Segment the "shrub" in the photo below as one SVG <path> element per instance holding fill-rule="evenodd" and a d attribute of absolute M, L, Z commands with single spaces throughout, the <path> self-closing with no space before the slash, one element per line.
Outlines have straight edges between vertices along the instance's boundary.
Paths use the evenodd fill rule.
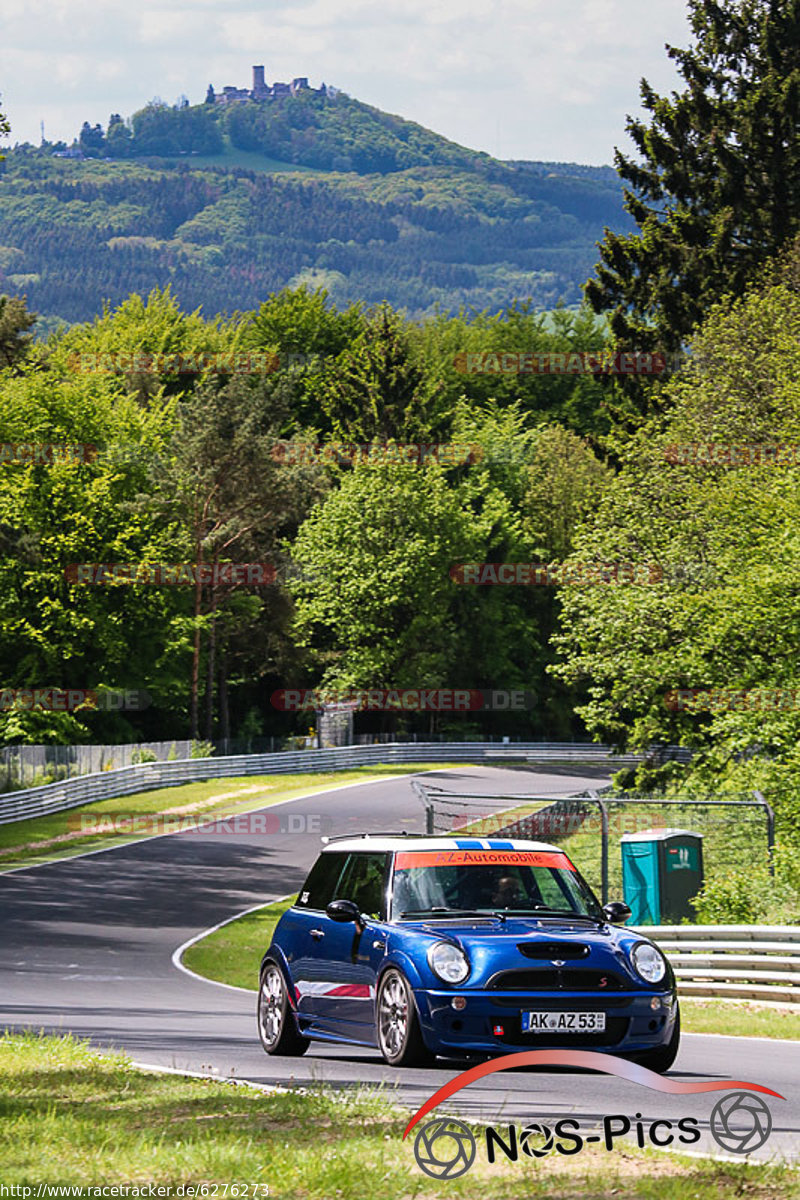
<path fill-rule="evenodd" d="M 723 873 L 710 875 L 694 900 L 697 924 L 800 924 L 800 869 L 791 848 L 778 846 L 775 852 L 775 876 L 770 876 L 767 866 L 759 863 L 737 870 L 727 870 Z"/>
<path fill-rule="evenodd" d="M 146 747 L 136 747 L 131 754 L 131 763 L 135 765 L 144 763 L 157 761 L 157 756 L 155 752 Z"/>
<path fill-rule="evenodd" d="M 724 874 L 707 879 L 703 887 L 694 900 L 697 922 L 701 924 L 756 924 L 763 918 L 765 907 L 765 898 L 768 894 L 769 876 L 761 867 L 737 871 L 728 871 Z"/>

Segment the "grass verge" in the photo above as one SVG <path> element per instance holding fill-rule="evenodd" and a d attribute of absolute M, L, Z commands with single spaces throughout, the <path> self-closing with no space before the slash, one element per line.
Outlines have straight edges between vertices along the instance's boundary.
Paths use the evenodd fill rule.
<path fill-rule="evenodd" d="M 260 962 L 271 939 L 272 933 L 280 917 L 293 903 L 293 899 L 267 905 L 230 922 L 188 948 L 181 957 L 185 966 L 205 978 L 256 991 Z"/>
<path fill-rule="evenodd" d="M 682 1030 L 688 1033 L 711 1033 L 741 1036 L 787 1039 L 800 1041 L 800 1013 L 797 1006 L 781 1008 L 763 1007 L 744 1001 L 681 999 Z"/>
<path fill-rule="evenodd" d="M 620 1195 L 637 1200 L 732 1200 L 745 1194 L 753 1200 L 793 1200 L 800 1195 L 800 1174 L 785 1166 L 718 1163 L 620 1147 L 610 1154 L 592 1147 L 571 1158 L 556 1155 L 488 1166 L 480 1151 L 469 1173 L 458 1180 L 435 1181 L 422 1174 L 414 1159 L 412 1139 L 401 1141 L 408 1117 L 379 1092 L 362 1090 L 337 1094 L 318 1087 L 267 1094 L 229 1083 L 142 1072 L 121 1056 L 100 1055 L 72 1037 L 54 1038 L 8 1033 L 0 1039 L 0 1073 L 4 1081 L 0 1110 L 5 1136 L 0 1143 L 0 1179 L 6 1187 L 66 1186 L 87 1188 L 104 1186 L 165 1187 L 172 1196 L 180 1186 L 249 1184 L 247 1195 L 282 1200 L 349 1200 L 378 1194 L 385 1200 L 480 1197 L 484 1200 L 518 1200 L 520 1195 L 566 1200 L 582 1197 L 600 1200 Z"/>
<path fill-rule="evenodd" d="M 293 902 L 289 900 L 268 905 L 230 922 L 187 949 L 183 957 L 184 965 L 206 978 L 253 990 L 257 988 L 259 964 L 280 916 Z M 683 1031 L 687 1033 L 712 1033 L 733 1036 L 743 1036 L 800 1040 L 800 1012 L 795 1008 L 766 1008 L 744 1002 L 690 999 L 682 998 L 681 1005 Z"/>
<path fill-rule="evenodd" d="M 281 801 L 299 798 L 310 793 L 350 783 L 396 778 L 449 766 L 438 764 L 384 764 L 337 772 L 312 772 L 290 775 L 252 776 L 212 780 L 138 793 L 41 817 L 0 825 L 0 873 L 13 867 L 60 859 L 91 850 L 140 840 L 141 835 L 119 834 L 120 825 L 112 818 L 151 818 L 141 822 L 145 833 L 166 832 L 152 817 L 175 817 L 175 828 L 181 827 L 178 818 L 192 821 L 255 810 Z"/>

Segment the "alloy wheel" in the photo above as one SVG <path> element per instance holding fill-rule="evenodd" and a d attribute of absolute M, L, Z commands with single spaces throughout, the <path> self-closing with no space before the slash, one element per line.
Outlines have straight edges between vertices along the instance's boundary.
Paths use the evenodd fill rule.
<path fill-rule="evenodd" d="M 270 1046 L 275 1044 L 280 1036 L 283 1020 L 285 1004 L 284 984 L 277 967 L 269 966 L 264 973 L 261 986 L 260 1020 L 264 1041 Z"/>
<path fill-rule="evenodd" d="M 379 1010 L 379 1029 L 382 1049 L 388 1057 L 394 1058 L 401 1052 L 407 1036 L 409 1014 L 407 993 L 403 982 L 398 975 L 392 974 L 386 981 L 381 991 Z"/>

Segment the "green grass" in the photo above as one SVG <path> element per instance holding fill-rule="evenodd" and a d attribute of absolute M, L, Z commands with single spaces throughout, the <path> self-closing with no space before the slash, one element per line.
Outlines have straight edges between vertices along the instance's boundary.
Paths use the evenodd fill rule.
<path fill-rule="evenodd" d="M 278 920 L 294 901 L 294 897 L 286 901 L 271 904 L 230 922 L 187 949 L 182 960 L 186 967 L 207 978 L 256 991 L 258 984 L 259 965 Z"/>
<path fill-rule="evenodd" d="M 659 1200 L 788 1200 L 800 1196 L 800 1175 L 787 1167 L 720 1163 L 641 1151 L 627 1145 L 610 1154 L 592 1147 L 571 1158 L 559 1156 L 488 1166 L 480 1150 L 471 1172 L 457 1180 L 437 1182 L 422 1174 L 414 1161 L 411 1140 L 401 1141 L 408 1117 L 383 1094 L 362 1089 L 335 1093 L 316 1086 L 269 1094 L 224 1082 L 142 1072 L 121 1056 L 101 1055 L 75 1039 L 8 1034 L 0 1038 L 0 1119 L 5 1136 L 0 1141 L 0 1180 L 5 1187 L 70 1186 L 162 1186 L 173 1190 L 182 1185 L 247 1183 L 269 1191 L 270 1200 L 356 1200 L 375 1195 L 384 1200 L 436 1200 L 441 1197 L 518 1200 L 521 1195 L 559 1200 L 605 1200 L 613 1196 Z"/>
<path fill-rule="evenodd" d="M 94 833 L 83 831 L 82 822 L 112 814 L 137 817 L 170 814 L 202 819 L 255 810 L 283 800 L 296 798 L 329 788 L 372 779 L 378 780 L 396 778 L 449 765 L 442 764 L 379 765 L 338 772 L 311 772 L 289 775 L 252 776 L 212 780 L 134 794 L 42 817 L 0 825 L 0 872 L 17 866 L 60 859 L 98 848 L 122 844 L 139 839 L 111 830 Z"/>
<path fill-rule="evenodd" d="M 283 902 L 270 904 L 228 923 L 189 948 L 183 956 L 184 965 L 206 978 L 252 990 L 257 988 L 259 964 L 279 918 L 293 902 L 293 898 Z M 712 1033 L 733 1036 L 743 1036 L 800 1040 L 800 1012 L 795 1008 L 767 1008 L 745 1002 L 689 999 L 681 998 L 683 1032 L 691 1033 Z"/>
<path fill-rule="evenodd" d="M 743 1001 L 684 999 L 680 1000 L 683 1032 L 724 1034 L 728 1035 L 787 1039 L 800 1041 L 800 1006 L 780 1008 L 763 1007 Z"/>
<path fill-rule="evenodd" d="M 157 156 L 165 163 L 184 164 L 193 167 L 217 167 L 227 169 L 238 167 L 274 174 L 300 173 L 306 176 L 318 176 L 323 177 L 330 173 L 321 168 L 307 166 L 276 159 L 257 151 L 249 151 L 233 146 L 226 136 L 224 149 L 220 153 L 209 155 L 194 154 L 165 156 Z"/>

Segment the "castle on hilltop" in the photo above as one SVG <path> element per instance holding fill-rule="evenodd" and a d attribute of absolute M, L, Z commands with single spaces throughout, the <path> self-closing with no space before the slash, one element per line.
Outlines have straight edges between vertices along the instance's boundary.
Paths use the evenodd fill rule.
<path fill-rule="evenodd" d="M 339 89 L 323 84 L 319 89 L 310 89 L 307 77 L 297 77 L 290 83 L 276 82 L 269 86 L 265 81 L 265 69 L 263 65 L 252 66 L 253 76 L 253 84 L 251 89 L 240 88 L 233 86 L 225 86 L 220 94 L 214 94 L 213 89 L 209 89 L 215 103 L 220 104 L 236 103 L 250 100 L 261 101 L 286 96 L 294 96 L 303 90 L 333 98 L 338 93 Z"/>

